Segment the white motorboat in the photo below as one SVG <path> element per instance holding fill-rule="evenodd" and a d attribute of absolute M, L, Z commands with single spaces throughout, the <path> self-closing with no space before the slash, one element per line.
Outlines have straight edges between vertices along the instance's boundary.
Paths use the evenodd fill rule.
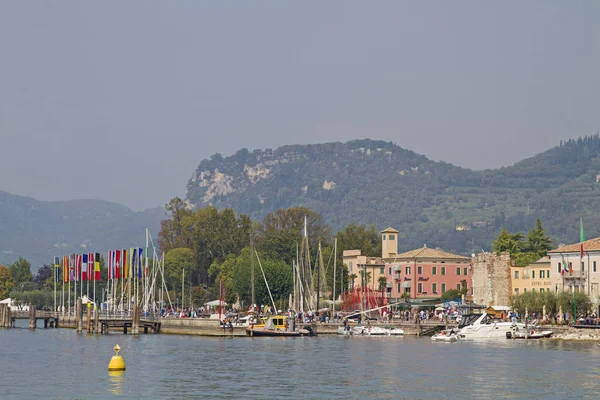
<path fill-rule="evenodd" d="M 389 335 L 396 336 L 401 336 L 405 334 L 404 330 L 400 328 L 394 327 L 392 327 L 388 329 L 389 333 Z"/>
<path fill-rule="evenodd" d="M 432 341 L 445 342 L 454 342 L 458 341 L 459 336 L 458 335 L 454 330 L 449 330 L 451 331 L 442 331 L 432 336 L 431 339 Z"/>
<path fill-rule="evenodd" d="M 461 339 L 503 338 L 507 338 L 507 332 L 511 332 L 516 329 L 522 330 L 526 329 L 526 324 L 514 322 L 503 322 L 495 320 L 486 313 L 478 315 L 463 316 L 458 335 Z"/>
<path fill-rule="evenodd" d="M 352 334 L 352 331 L 343 326 L 342 326 L 338 328 L 337 333 L 339 335 L 341 335 L 348 336 Z"/>
<path fill-rule="evenodd" d="M 356 326 L 352 328 L 352 334 L 360 336 L 385 336 L 390 334 L 388 329 L 381 328 L 376 326 Z"/>
<path fill-rule="evenodd" d="M 506 333 L 506 338 L 511 339 L 538 339 L 550 337 L 554 332 L 550 330 L 541 331 L 533 329 L 528 329 L 522 330 L 516 329 Z"/>

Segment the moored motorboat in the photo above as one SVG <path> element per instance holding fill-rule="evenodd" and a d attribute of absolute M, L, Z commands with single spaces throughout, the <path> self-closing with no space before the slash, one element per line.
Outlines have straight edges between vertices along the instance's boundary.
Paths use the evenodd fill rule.
<path fill-rule="evenodd" d="M 546 338 L 550 337 L 554 332 L 550 330 L 540 331 L 533 329 L 526 330 L 517 330 L 506 332 L 506 338 L 511 339 L 537 339 Z"/>
<path fill-rule="evenodd" d="M 381 328 L 376 326 L 356 326 L 352 328 L 352 335 L 369 336 L 385 336 L 390 334 L 388 329 Z"/>
<path fill-rule="evenodd" d="M 454 330 L 449 330 L 451 331 L 442 331 L 432 336 L 431 339 L 432 341 L 445 342 L 454 342 L 458 341 L 459 336 L 458 335 Z"/>
<path fill-rule="evenodd" d="M 388 328 L 388 331 L 389 335 L 396 336 L 401 336 L 405 334 L 404 330 L 400 328 L 394 327 L 390 327 L 392 328 Z"/>
<path fill-rule="evenodd" d="M 514 322 L 504 322 L 492 319 L 487 313 L 479 315 L 473 315 L 463 316 L 458 334 L 461 339 L 478 339 L 501 338 L 505 338 L 507 333 L 516 329 L 520 330 L 526 328 L 525 324 Z"/>

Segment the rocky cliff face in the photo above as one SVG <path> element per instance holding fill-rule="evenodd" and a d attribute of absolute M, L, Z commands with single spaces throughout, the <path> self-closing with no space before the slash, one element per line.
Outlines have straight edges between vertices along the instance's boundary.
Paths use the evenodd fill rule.
<path fill-rule="evenodd" d="M 600 217 L 594 210 L 600 209 L 600 183 L 597 177 L 600 173 L 600 136 L 596 135 L 562 143 L 558 146 L 514 165 L 493 170 L 475 171 L 432 160 L 388 142 L 368 140 L 312 145 L 293 145 L 272 149 L 249 151 L 244 148 L 228 158 L 218 154 L 201 162 L 188 183 L 187 200 L 196 207 L 212 205 L 220 208 L 229 207 L 256 220 L 277 209 L 298 206 L 308 207 L 322 214 L 335 231 L 351 223 L 372 224 L 379 228 L 392 226 L 400 230 L 399 250 L 408 250 L 425 244 L 466 255 L 474 250 L 489 249 L 492 240 L 502 226 L 512 231 L 527 231 L 541 216 L 548 233 L 558 242 L 570 243 L 577 240 L 577 223 L 581 215 L 590 227 L 589 236 L 600 234 Z"/>

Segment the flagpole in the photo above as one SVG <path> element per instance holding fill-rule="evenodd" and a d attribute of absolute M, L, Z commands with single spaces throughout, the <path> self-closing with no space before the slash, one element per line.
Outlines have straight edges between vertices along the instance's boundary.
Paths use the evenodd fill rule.
<path fill-rule="evenodd" d="M 144 291 L 145 295 L 144 308 L 144 312 L 145 312 L 149 311 L 147 310 L 148 306 L 147 301 L 148 294 L 147 293 L 148 287 L 147 289 L 148 284 L 147 279 L 148 281 L 147 271 L 148 273 L 148 253 L 149 235 L 149 231 L 147 227 L 146 230 L 146 244 L 145 251 L 146 255 L 145 262 L 145 269 L 143 275 L 144 275 L 145 289 Z"/>
<path fill-rule="evenodd" d="M 71 258 L 74 256 L 70 256 L 69 261 L 70 264 L 75 264 L 73 265 L 74 271 L 73 277 L 74 283 L 74 293 L 73 291 L 74 297 L 74 303 L 76 303 L 77 285 L 77 270 L 76 259 L 75 257 L 72 261 Z M 71 280 L 71 273 L 69 276 L 69 280 Z"/>
<path fill-rule="evenodd" d="M 53 267 L 54 295 L 54 302 L 53 315 L 56 315 L 57 313 L 57 302 L 56 293 L 57 273 L 57 260 L 55 256 Z"/>
<path fill-rule="evenodd" d="M 93 273 L 93 261 L 92 264 L 92 268 L 90 268 L 90 260 L 91 258 L 89 253 L 88 256 L 87 274 L 86 285 L 86 295 L 89 302 L 89 288 L 90 274 Z"/>

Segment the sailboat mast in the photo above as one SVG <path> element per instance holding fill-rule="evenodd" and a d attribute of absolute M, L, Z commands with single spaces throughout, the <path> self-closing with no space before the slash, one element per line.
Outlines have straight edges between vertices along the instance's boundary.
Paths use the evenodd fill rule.
<path fill-rule="evenodd" d="M 251 296 L 252 308 L 254 311 L 255 303 L 255 296 L 254 275 L 254 256 L 253 237 L 251 232 L 250 240 L 251 250 L 250 248 L 251 264 Z"/>
<path fill-rule="evenodd" d="M 337 236 L 334 240 L 334 263 L 333 284 L 332 305 L 333 313 L 335 313 L 335 303 L 336 295 L 335 297 L 336 287 L 336 271 L 337 251 Z"/>
<path fill-rule="evenodd" d="M 319 241 L 318 249 L 319 259 L 319 265 L 317 271 L 317 290 L 316 307 L 316 311 L 318 312 L 320 308 L 320 289 L 321 269 L 322 254 L 321 251 L 321 242 Z"/>

